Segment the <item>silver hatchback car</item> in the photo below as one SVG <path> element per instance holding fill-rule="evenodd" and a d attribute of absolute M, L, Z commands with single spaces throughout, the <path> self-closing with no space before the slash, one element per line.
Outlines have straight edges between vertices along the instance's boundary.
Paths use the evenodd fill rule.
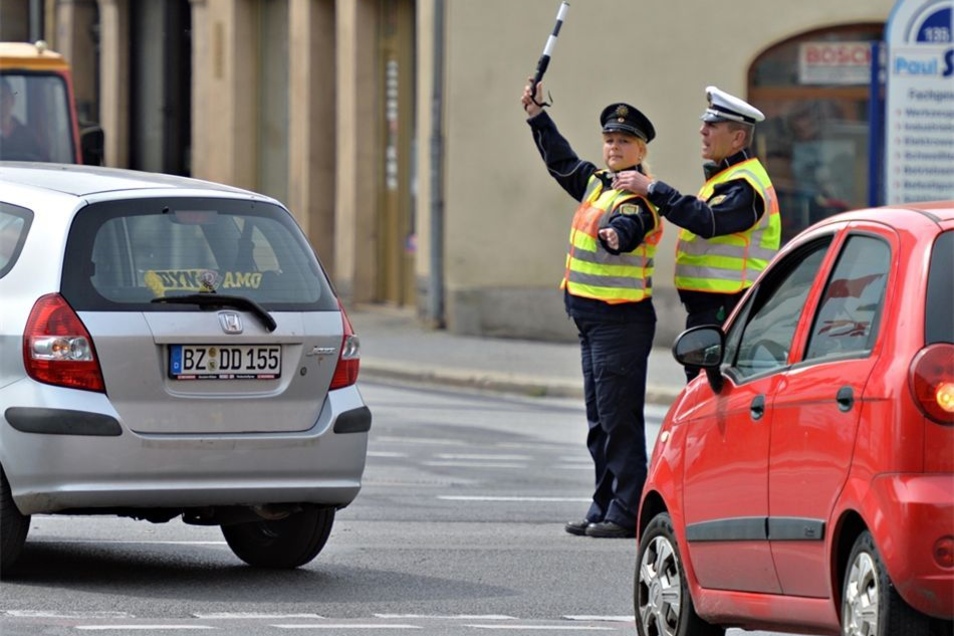
<path fill-rule="evenodd" d="M 308 241 L 288 210 L 270 197 L 227 186 L 165 175 L 91 167 L 0 162 L 0 573 L 7 574 L 20 556 L 33 514 L 107 514 L 163 523 L 180 516 L 187 524 L 218 525 L 235 555 L 252 566 L 295 568 L 315 559 L 328 539 L 336 512 L 357 498 L 365 465 L 371 414 L 358 390 L 359 344 L 340 301 Z"/>

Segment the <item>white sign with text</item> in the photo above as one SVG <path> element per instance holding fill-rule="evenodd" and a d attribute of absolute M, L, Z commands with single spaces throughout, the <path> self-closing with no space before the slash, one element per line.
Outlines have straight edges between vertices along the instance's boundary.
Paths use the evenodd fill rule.
<path fill-rule="evenodd" d="M 893 9 L 886 28 L 886 38 L 888 47 L 885 142 L 885 193 L 887 204 L 954 198 L 954 26 L 951 19 L 954 14 L 954 0 L 899 0 Z"/>

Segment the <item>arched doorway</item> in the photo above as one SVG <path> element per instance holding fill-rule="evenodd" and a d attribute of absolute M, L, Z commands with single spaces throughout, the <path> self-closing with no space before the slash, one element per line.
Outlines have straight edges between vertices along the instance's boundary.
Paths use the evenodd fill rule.
<path fill-rule="evenodd" d="M 756 152 L 764 162 L 778 192 L 783 221 L 783 242 L 822 218 L 844 210 L 867 205 L 869 174 L 869 92 L 872 43 L 883 40 L 884 25 L 879 23 L 841 26 L 808 32 L 789 39 L 766 50 L 754 62 L 749 73 L 749 98 L 766 116 L 766 121 L 757 127 Z"/>

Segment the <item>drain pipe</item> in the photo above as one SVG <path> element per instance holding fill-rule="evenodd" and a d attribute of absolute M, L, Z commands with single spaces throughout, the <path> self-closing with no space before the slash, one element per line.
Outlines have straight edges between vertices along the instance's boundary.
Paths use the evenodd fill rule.
<path fill-rule="evenodd" d="M 28 19 L 29 27 L 29 41 L 34 43 L 40 40 L 44 39 L 45 16 L 43 0 L 30 0 L 29 5 L 29 15 Z"/>
<path fill-rule="evenodd" d="M 430 154 L 430 263 L 428 309 L 427 317 L 431 326 L 437 328 L 445 328 L 444 309 L 444 244 L 443 153 L 443 135 L 442 130 L 443 116 L 444 16 L 444 0 L 434 0 L 433 64 L 431 111 Z"/>

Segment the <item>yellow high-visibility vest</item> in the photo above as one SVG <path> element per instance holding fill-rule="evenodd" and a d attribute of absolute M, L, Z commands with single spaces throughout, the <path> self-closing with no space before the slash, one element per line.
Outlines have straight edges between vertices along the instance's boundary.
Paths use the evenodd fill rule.
<path fill-rule="evenodd" d="M 680 230 L 676 248 L 675 287 L 680 290 L 733 294 L 750 287 L 780 248 L 781 224 L 778 201 L 774 188 L 765 169 L 757 158 L 753 158 L 729 167 L 715 175 L 706 182 L 698 194 L 699 199 L 709 202 L 717 185 L 736 179 L 744 179 L 751 184 L 764 203 L 764 212 L 756 225 L 743 232 L 704 239 L 685 229 Z"/>
<path fill-rule="evenodd" d="M 644 198 L 627 191 L 604 188 L 597 172 L 590 179 L 583 200 L 575 213 L 571 226 L 564 278 L 560 287 L 572 295 L 599 300 L 612 304 L 641 301 L 652 296 L 652 278 L 656 247 L 662 235 L 662 228 L 656 207 Z M 598 237 L 598 231 L 604 218 L 622 203 L 641 199 L 652 212 L 654 219 L 654 228 L 648 231 L 642 243 L 633 251 L 614 255 L 605 250 Z"/>

